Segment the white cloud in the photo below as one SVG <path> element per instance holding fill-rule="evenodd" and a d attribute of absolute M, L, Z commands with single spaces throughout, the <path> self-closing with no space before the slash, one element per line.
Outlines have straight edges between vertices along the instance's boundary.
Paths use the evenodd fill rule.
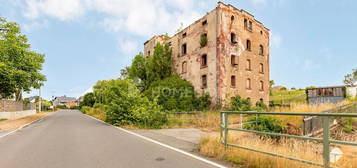
<path fill-rule="evenodd" d="M 278 34 L 272 32 L 271 35 L 270 40 L 271 46 L 276 48 L 280 48 L 281 45 L 283 41 L 283 38 Z"/>
<path fill-rule="evenodd" d="M 130 54 L 137 50 L 139 47 L 139 46 L 135 41 L 125 40 L 119 40 L 119 47 L 121 50 L 122 51 L 125 53 Z"/>
<path fill-rule="evenodd" d="M 264 5 L 267 3 L 267 0 L 251 0 L 253 4 L 253 5 L 257 6 Z"/>
<path fill-rule="evenodd" d="M 43 28 L 49 27 L 48 26 L 48 21 L 46 20 L 42 20 L 44 21 L 34 21 L 30 23 L 27 23 L 23 24 L 23 28 L 25 32 L 29 32 Z"/>

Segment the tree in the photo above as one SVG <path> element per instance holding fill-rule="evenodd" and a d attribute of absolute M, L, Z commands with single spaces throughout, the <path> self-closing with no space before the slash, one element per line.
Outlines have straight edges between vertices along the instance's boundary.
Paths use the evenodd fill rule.
<path fill-rule="evenodd" d="M 162 80 L 172 75 L 173 71 L 172 65 L 173 65 L 171 56 L 172 52 L 171 48 L 167 45 L 162 45 L 159 43 L 157 43 L 154 49 L 154 53 L 146 57 L 141 53 L 135 56 L 131 66 L 127 68 L 128 76 L 129 78 L 134 80 L 141 91 L 144 91 L 149 88 L 150 84 L 155 81 Z"/>
<path fill-rule="evenodd" d="M 40 73 L 40 71 L 44 62 L 44 55 L 35 52 L 31 50 L 30 45 L 25 35 L 21 34 L 19 25 L 13 22 L 7 22 L 5 18 L 0 18 L 0 85 L 0 97 L 5 98 L 12 98 L 15 94 L 17 100 L 21 99 L 21 91 L 29 92 L 33 88 L 40 88 L 40 87 L 46 79 L 44 75 Z"/>
<path fill-rule="evenodd" d="M 275 81 L 274 80 L 270 80 L 269 82 L 270 88 L 274 87 L 272 86 L 275 85 Z"/>
<path fill-rule="evenodd" d="M 236 96 L 232 98 L 231 103 L 231 105 L 230 110 L 235 111 L 248 111 L 252 110 L 252 105 L 250 100 L 249 99 L 245 99 L 240 96 L 241 95 L 236 95 Z"/>
<path fill-rule="evenodd" d="M 80 102 L 80 106 L 86 106 L 93 107 L 95 103 L 95 98 L 93 93 L 91 92 L 92 93 L 88 93 L 84 95 L 83 100 L 84 101 Z"/>
<path fill-rule="evenodd" d="M 343 82 L 345 82 L 343 83 L 347 85 L 354 86 L 356 84 L 357 80 L 357 69 L 353 69 L 353 72 L 350 74 L 345 75 L 344 79 L 345 78 Z"/>

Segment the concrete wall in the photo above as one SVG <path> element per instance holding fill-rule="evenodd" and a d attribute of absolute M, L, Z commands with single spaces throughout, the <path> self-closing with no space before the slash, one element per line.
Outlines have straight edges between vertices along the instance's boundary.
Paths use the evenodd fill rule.
<path fill-rule="evenodd" d="M 8 112 L 0 112 L 0 118 L 13 119 L 15 119 L 23 117 L 34 114 L 36 114 L 36 110 L 24 110 L 24 111 Z"/>
<path fill-rule="evenodd" d="M 313 98 L 308 98 L 308 102 L 311 104 L 327 103 L 338 103 L 344 100 L 346 98 L 344 97 L 311 97 Z"/>

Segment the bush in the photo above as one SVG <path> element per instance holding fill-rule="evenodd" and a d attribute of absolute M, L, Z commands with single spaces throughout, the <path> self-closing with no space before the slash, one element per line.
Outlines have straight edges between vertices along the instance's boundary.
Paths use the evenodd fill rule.
<path fill-rule="evenodd" d="M 200 96 L 196 99 L 196 109 L 199 110 L 204 110 L 208 108 L 211 104 L 211 98 L 209 94 L 207 93 L 204 94 Z"/>
<path fill-rule="evenodd" d="M 252 105 L 250 101 L 250 100 L 242 98 L 240 95 L 237 95 L 231 99 L 231 105 L 230 110 L 235 111 L 248 111 L 252 110 Z"/>
<path fill-rule="evenodd" d="M 79 109 L 77 110 L 81 109 L 80 106 L 71 106 L 70 109 Z"/>
<path fill-rule="evenodd" d="M 249 129 L 259 131 L 277 133 L 282 133 L 287 127 L 280 122 L 280 121 L 275 118 L 268 116 L 264 116 L 260 115 L 257 117 L 255 116 L 249 119 L 246 124 L 243 125 L 244 130 L 245 129 Z M 260 134 L 261 137 L 275 138 L 278 139 L 278 137 L 276 136 L 272 136 L 268 135 Z"/>
<path fill-rule="evenodd" d="M 67 109 L 67 106 L 65 105 L 59 104 L 55 106 L 57 107 L 55 108 L 60 109 Z"/>
<path fill-rule="evenodd" d="M 98 83 L 102 86 L 94 86 L 94 95 L 102 95 L 102 104 L 96 103 L 94 106 L 95 109 L 101 109 L 102 111 L 106 111 L 106 121 L 111 124 L 119 126 L 120 125 L 131 125 L 131 124 L 140 126 L 144 125 L 148 127 L 158 127 L 166 122 L 166 115 L 161 111 L 162 107 L 158 105 L 156 101 L 151 101 L 147 98 L 142 96 L 132 80 L 122 80 L 118 79 L 116 80 L 102 81 Z"/>
<path fill-rule="evenodd" d="M 207 34 L 203 35 L 201 35 L 200 42 L 200 46 L 202 47 L 206 46 L 208 41 Z"/>
<path fill-rule="evenodd" d="M 92 108 L 88 106 L 82 106 L 80 111 L 85 114 Z"/>
<path fill-rule="evenodd" d="M 257 104 L 256 105 L 255 110 L 258 111 L 264 111 L 268 109 L 268 106 L 263 103 L 265 102 L 259 101 L 255 103 Z"/>

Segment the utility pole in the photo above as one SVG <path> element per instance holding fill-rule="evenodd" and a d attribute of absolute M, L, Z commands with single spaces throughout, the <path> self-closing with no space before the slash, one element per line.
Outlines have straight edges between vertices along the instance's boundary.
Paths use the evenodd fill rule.
<path fill-rule="evenodd" d="M 38 100 L 39 108 L 38 106 L 39 110 L 39 114 L 41 111 L 41 86 L 39 89 L 39 102 Z"/>

